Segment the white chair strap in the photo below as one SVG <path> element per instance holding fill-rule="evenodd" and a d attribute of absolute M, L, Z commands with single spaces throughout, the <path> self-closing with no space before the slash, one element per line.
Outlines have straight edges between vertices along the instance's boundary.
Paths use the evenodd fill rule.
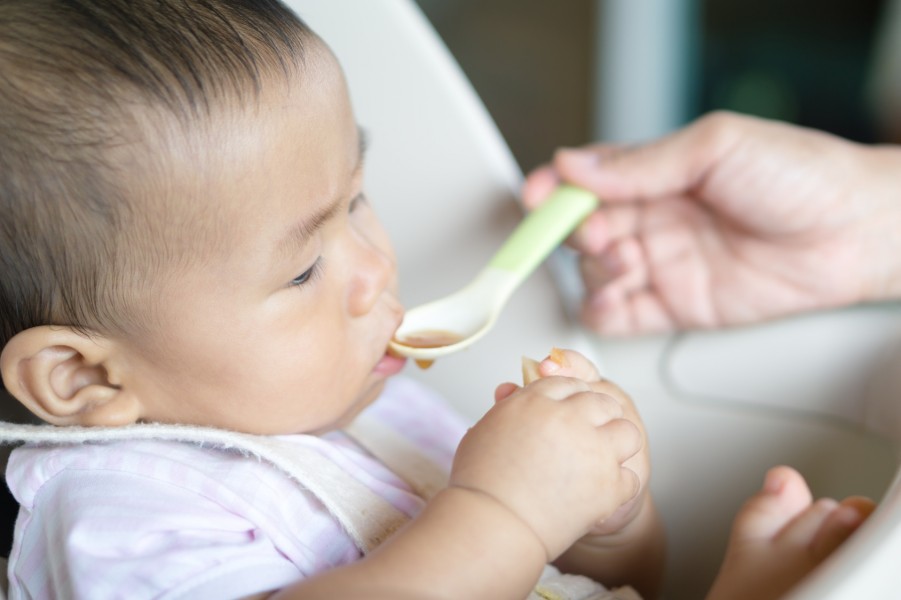
<path fill-rule="evenodd" d="M 411 442 L 390 428 L 370 417 L 364 415 L 360 417 L 343 430 L 360 445 L 407 483 L 417 495 L 427 500 L 432 498 L 436 493 L 448 485 L 448 473 L 421 453 Z"/>
<path fill-rule="evenodd" d="M 368 553 L 409 520 L 407 516 L 329 460 L 314 450 L 291 444 L 273 437 L 252 435 L 211 428 L 179 425 L 142 424 L 113 428 L 71 427 L 58 427 L 47 425 L 20 425 L 0 422 L 0 443 L 19 443 L 23 442 L 59 444 L 94 442 L 108 442 L 145 439 L 184 442 L 236 451 L 264 459 L 280 469 L 317 497 L 351 537 L 362 552 Z"/>

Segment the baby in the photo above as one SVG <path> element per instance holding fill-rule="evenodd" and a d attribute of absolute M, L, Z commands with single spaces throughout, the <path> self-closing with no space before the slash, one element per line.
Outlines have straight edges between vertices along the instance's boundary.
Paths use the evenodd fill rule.
<path fill-rule="evenodd" d="M 11 597 L 97 597 L 526 598 L 549 562 L 610 586 L 631 585 L 649 599 L 659 591 L 663 557 L 662 530 L 648 490 L 649 461 L 644 429 L 631 400 L 576 352 L 540 364 L 541 379 L 527 385 L 501 384 L 493 408 L 469 430 L 431 391 L 396 376 L 405 363 L 385 351 L 402 318 L 391 246 L 362 189 L 365 140 L 356 124 L 341 69 L 325 44 L 277 0 L 1 0 L 0 19 L 0 200 L 4 209 L 0 238 L 0 368 L 6 390 L 46 425 L 6 425 L 4 439 L 26 441 L 11 455 L 6 480 L 21 507 L 9 567 Z M 776 598 L 814 568 L 859 525 L 873 505 L 860 499 L 812 502 L 801 476 L 784 468 L 774 470 L 737 518 L 730 547 L 711 599 Z"/>

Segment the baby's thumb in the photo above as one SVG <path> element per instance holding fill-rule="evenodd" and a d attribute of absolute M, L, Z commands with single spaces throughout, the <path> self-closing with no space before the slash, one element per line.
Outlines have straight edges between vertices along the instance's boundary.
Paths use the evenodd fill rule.
<path fill-rule="evenodd" d="M 600 381 L 601 377 L 595 365 L 583 355 L 576 351 L 553 348 L 550 353 L 538 366 L 538 371 L 542 377 L 557 376 L 571 377 L 588 382 Z"/>

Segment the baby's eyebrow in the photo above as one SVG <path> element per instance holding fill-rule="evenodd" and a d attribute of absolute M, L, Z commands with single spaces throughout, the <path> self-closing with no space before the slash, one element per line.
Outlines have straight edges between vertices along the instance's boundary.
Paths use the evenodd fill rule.
<path fill-rule="evenodd" d="M 329 205 L 318 211 L 309 218 L 299 222 L 291 228 L 278 244 L 276 252 L 279 260 L 285 260 L 297 254 L 316 231 L 327 221 L 335 215 L 342 205 L 340 197 L 333 200 Z"/>
<path fill-rule="evenodd" d="M 291 228 L 278 244 L 276 252 L 279 258 L 286 258 L 295 255 L 305 244 L 308 239 L 326 222 L 334 216 L 341 209 L 344 199 L 340 194 L 327 205 L 308 218 L 298 223 Z M 368 141 L 365 131 L 358 126 L 358 151 L 357 162 L 351 174 L 351 181 L 358 177 L 363 167 Z"/>

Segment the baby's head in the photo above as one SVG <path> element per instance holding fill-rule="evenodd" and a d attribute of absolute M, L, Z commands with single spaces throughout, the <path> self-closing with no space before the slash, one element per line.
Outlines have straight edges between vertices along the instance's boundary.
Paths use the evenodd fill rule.
<path fill-rule="evenodd" d="M 122 425 L 144 420 L 208 425 L 258 433 L 320 432 L 339 426 L 372 400 L 403 362 L 385 356 L 385 348 L 403 314 L 396 297 L 396 271 L 390 243 L 362 193 L 362 142 L 339 65 L 323 42 L 276 0 L 16 0 L 0 3 L 0 200 L 3 217 L 0 234 L 0 367 L 6 389 L 40 419 L 58 425 Z"/>

